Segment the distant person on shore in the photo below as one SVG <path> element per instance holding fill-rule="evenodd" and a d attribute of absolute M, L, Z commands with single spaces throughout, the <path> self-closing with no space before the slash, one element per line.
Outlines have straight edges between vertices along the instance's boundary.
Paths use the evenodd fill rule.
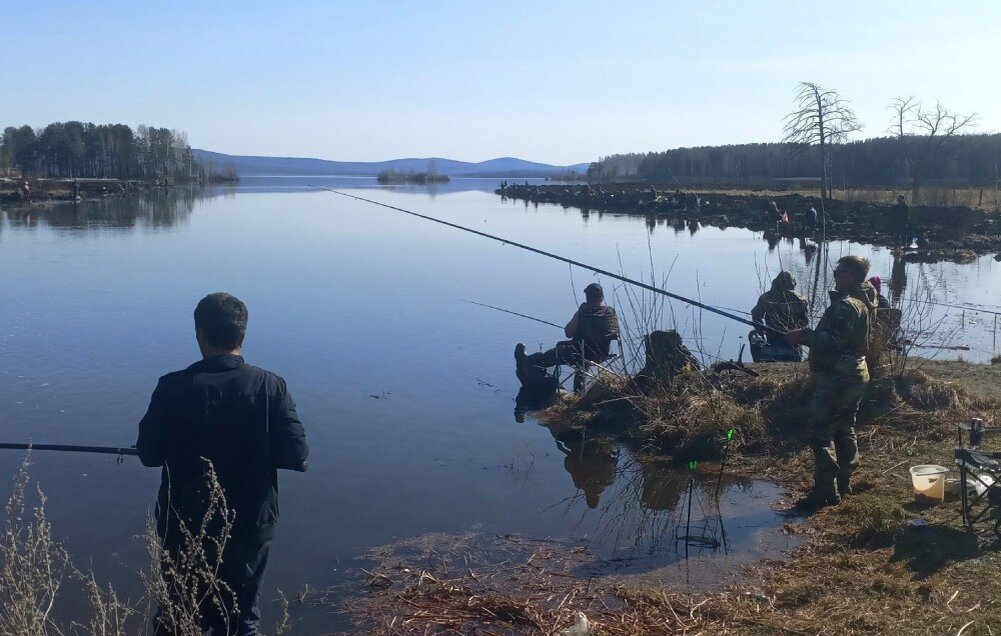
<path fill-rule="evenodd" d="M 818 224 L 818 213 L 815 206 L 811 206 L 806 214 L 804 223 L 807 229 L 808 229 L 812 232 L 816 231 Z"/>
<path fill-rule="evenodd" d="M 558 342 L 552 349 L 527 355 L 525 345 L 519 342 L 515 348 L 516 374 L 524 389 L 556 389 L 555 379 L 546 371 L 551 367 L 563 364 L 579 367 L 588 362 L 602 363 L 609 358 L 611 341 L 619 338 L 619 328 L 617 315 L 614 309 L 604 304 L 604 292 L 600 284 L 592 283 L 584 288 L 585 299 L 563 330 L 568 340 Z"/>
<path fill-rule="evenodd" d="M 859 462 L 857 439 L 854 427 L 860 402 L 870 378 L 866 357 L 870 343 L 877 300 L 876 292 L 867 280 L 869 261 L 865 257 L 845 256 L 838 260 L 834 273 L 835 290 L 830 293 L 831 303 L 815 329 L 801 329 L 788 332 L 785 339 L 792 346 L 804 345 L 810 348 L 809 364 L 814 381 L 808 424 L 808 438 L 814 453 L 814 484 L 809 494 L 798 503 L 797 507 L 809 509 L 838 504 L 843 496 L 852 494 L 850 479 Z"/>
<path fill-rule="evenodd" d="M 195 332 L 202 359 L 185 369 L 161 377 L 153 393 L 148 410 L 140 422 L 136 449 L 144 466 L 163 467 L 156 508 L 156 527 L 165 552 L 175 563 L 185 544 L 182 526 L 197 535 L 209 505 L 206 478 L 207 462 L 211 463 L 231 514 L 235 514 L 229 539 L 225 545 L 218 577 L 233 591 L 206 601 L 201 609 L 203 631 L 211 629 L 213 634 L 257 635 L 260 616 L 258 608 L 259 591 L 278 514 L 277 469 L 304 470 L 308 452 L 303 427 L 297 415 L 295 405 L 281 377 L 245 363 L 240 353 L 249 317 L 244 302 L 226 293 L 213 293 L 200 300 L 194 312 Z M 176 625 L 165 624 L 162 607 L 154 619 L 155 634 L 174 634 Z M 205 547 L 209 552 L 218 536 L 210 536 Z M 233 600 L 239 611 L 233 612 Z"/>
<path fill-rule="evenodd" d="M 896 202 L 891 208 L 891 217 L 896 238 L 896 245 L 902 247 L 907 247 L 911 245 L 912 238 L 910 224 L 910 211 L 903 195 L 897 195 Z"/>

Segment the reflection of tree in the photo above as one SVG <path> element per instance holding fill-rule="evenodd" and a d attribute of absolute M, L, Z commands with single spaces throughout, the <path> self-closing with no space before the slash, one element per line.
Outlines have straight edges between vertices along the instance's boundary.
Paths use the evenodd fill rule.
<path fill-rule="evenodd" d="M 688 475 L 678 470 L 667 470 L 663 464 L 649 461 L 640 463 L 641 488 L 640 497 L 643 506 L 650 510 L 674 510 L 677 506 L 681 496 L 688 486 Z"/>
<path fill-rule="evenodd" d="M 228 194 L 231 190 L 224 188 L 201 188 L 192 186 L 184 187 L 158 188 L 128 196 L 107 196 L 74 204 L 60 204 L 36 210 L 32 209 L 7 214 L 11 226 L 34 227 L 39 218 L 50 227 L 82 233 L 112 229 L 131 229 L 139 225 L 148 229 L 166 229 L 187 221 L 191 216 L 196 200 Z"/>

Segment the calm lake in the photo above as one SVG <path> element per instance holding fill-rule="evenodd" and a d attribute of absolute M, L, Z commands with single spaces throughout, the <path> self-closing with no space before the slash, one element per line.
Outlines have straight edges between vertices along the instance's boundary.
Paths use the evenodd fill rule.
<path fill-rule="evenodd" d="M 263 612 L 273 619 L 276 587 L 293 595 L 305 585 L 350 595 L 360 556 L 374 546 L 427 533 L 477 532 L 587 542 L 596 557 L 593 573 L 645 573 L 684 584 L 708 585 L 743 564 L 790 547 L 772 506 L 782 494 L 768 483 L 726 479 L 718 510 L 699 505 L 699 528 L 724 526 L 728 545 L 684 551 L 679 505 L 688 495 L 688 475 L 639 462 L 625 447 L 545 429 L 531 417 L 516 422 L 512 347 L 521 340 L 533 351 L 562 337 L 558 329 L 463 301 L 486 303 L 561 324 L 572 314 L 593 274 L 493 241 L 309 187 L 310 183 L 336 188 L 538 247 L 724 307 L 746 311 L 782 267 L 795 272 L 803 288 L 814 279 L 823 251 L 796 241 L 770 245 L 754 233 L 517 203 L 493 195 L 497 180 L 458 180 L 436 187 L 378 187 L 373 178 L 245 178 L 237 188 L 169 192 L 1 214 L 0 221 L 0 406 L 3 441 L 130 446 L 157 378 L 197 359 L 191 310 L 207 292 L 226 291 L 241 297 L 251 309 L 244 358 L 286 377 L 311 445 L 310 472 L 281 474 L 282 517 L 265 582 Z M 156 491 L 160 470 L 143 468 L 135 458 L 36 452 L 31 473 L 45 490 L 56 535 L 64 537 L 76 563 L 135 597 L 145 557 L 139 535 Z M 913 319 L 939 330 L 929 343 L 970 345 L 964 358 L 985 362 L 994 354 L 996 301 L 1001 265 L 984 256 L 972 264 L 896 265 L 889 251 L 835 242 L 822 259 L 816 296 L 822 298 L 837 256 L 854 252 L 871 256 L 874 273 L 891 280 Z M 646 320 L 681 330 L 709 361 L 736 357 L 748 327 L 677 303 L 663 304 L 604 280 L 608 299 L 633 331 Z M 333 607 L 292 608 L 297 634 L 345 627 Z M 14 475 L 21 453 L 0 450 L 0 476 Z M 703 505 L 715 482 L 699 482 L 694 493 Z M 923 348 L 917 354 L 955 357 L 957 352 Z M 965 311 L 927 302 L 972 306 Z"/>

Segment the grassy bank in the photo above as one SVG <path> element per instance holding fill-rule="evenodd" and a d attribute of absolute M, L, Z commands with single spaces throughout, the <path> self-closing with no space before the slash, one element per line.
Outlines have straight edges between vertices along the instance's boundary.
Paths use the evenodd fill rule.
<path fill-rule="evenodd" d="M 961 528 L 957 501 L 929 507 L 913 501 L 908 467 L 926 462 L 951 466 L 956 423 L 977 415 L 991 421 L 1001 406 L 1001 370 L 995 366 L 913 360 L 911 369 L 898 377 L 875 380 L 863 404 L 859 432 L 862 464 L 855 481 L 856 491 L 839 506 L 792 518 L 783 531 L 799 534 L 804 542 L 786 561 L 757 564 L 724 589 L 692 595 L 667 585 L 617 578 L 584 579 L 575 574 L 575 561 L 586 558 L 586 547 L 568 550 L 547 543 L 505 539 L 504 559 L 478 560 L 472 541 L 445 540 L 381 553 L 367 583 L 374 592 L 349 608 L 357 621 L 374 633 L 557 633 L 587 616 L 593 634 L 912 634 L 1001 634 L 1001 603 L 995 590 L 1001 568 L 991 524 L 985 522 L 974 536 Z M 621 381 L 612 381 L 581 399 L 571 398 L 539 415 L 544 419 L 604 429 L 652 452 L 670 453 L 677 458 L 719 456 L 728 430 L 735 430 L 727 468 L 774 480 L 788 489 L 787 505 L 809 486 L 811 457 L 804 445 L 803 425 L 810 381 L 802 364 L 756 365 L 760 378 L 704 385 L 653 398 L 630 395 Z M 928 525 L 912 525 L 920 517 Z"/>

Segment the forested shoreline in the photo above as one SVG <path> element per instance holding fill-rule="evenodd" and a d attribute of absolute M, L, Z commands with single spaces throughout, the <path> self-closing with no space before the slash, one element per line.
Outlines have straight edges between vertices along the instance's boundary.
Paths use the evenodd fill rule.
<path fill-rule="evenodd" d="M 973 185 L 995 184 L 1001 169 L 1001 134 L 972 134 L 952 136 L 947 147 L 931 147 L 927 136 L 882 137 L 832 145 L 830 163 L 831 184 L 890 185 L 911 181 L 916 176 L 924 182 L 953 180 Z M 653 182 L 669 183 L 675 180 L 721 180 L 736 182 L 754 179 L 787 179 L 816 178 L 821 170 L 821 157 L 807 144 L 781 143 L 756 143 L 732 145 L 680 148 L 659 152 L 610 155 L 592 163 L 587 172 L 591 182 L 640 179 Z M 921 171 L 915 176 L 915 168 Z"/>
<path fill-rule="evenodd" d="M 109 178 L 167 183 L 224 180 L 237 180 L 236 170 L 196 161 L 185 132 L 172 129 L 141 125 L 135 130 L 124 124 L 98 124 L 69 121 L 52 123 L 37 129 L 27 125 L 6 127 L 0 140 L 0 176 L 12 178 Z"/>

